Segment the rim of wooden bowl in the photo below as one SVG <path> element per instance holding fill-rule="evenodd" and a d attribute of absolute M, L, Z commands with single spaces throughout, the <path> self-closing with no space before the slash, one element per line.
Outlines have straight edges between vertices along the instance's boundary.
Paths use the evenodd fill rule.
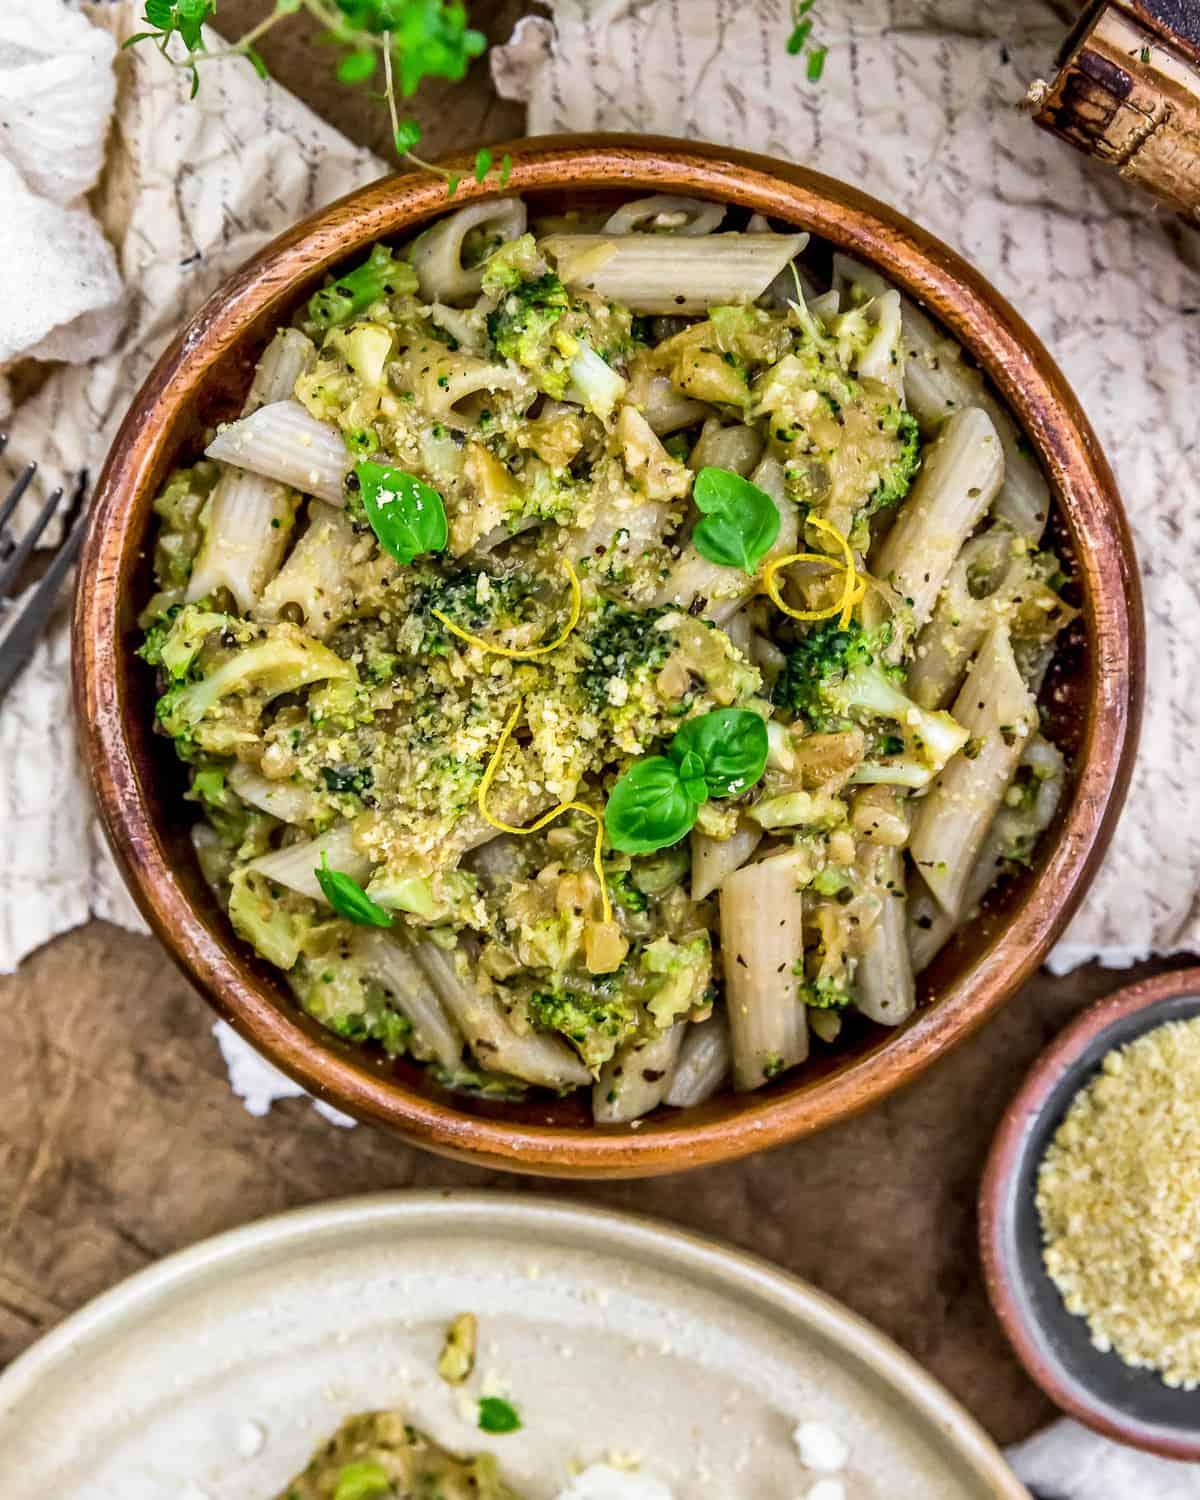
<path fill-rule="evenodd" d="M 98 480 L 80 572 L 74 623 L 75 692 L 82 746 L 108 838 L 140 909 L 168 950 L 213 1005 L 253 1046 L 312 1093 L 363 1120 L 384 1125 L 435 1151 L 514 1171 L 581 1177 L 648 1175 L 728 1160 L 802 1136 L 856 1113 L 908 1081 L 993 1012 L 1037 965 L 1077 905 L 1108 840 L 1128 784 L 1140 712 L 1145 637 L 1135 555 L 1113 476 L 1073 392 L 1037 338 L 1002 297 L 955 252 L 896 212 L 850 186 L 807 169 L 744 152 L 654 137 L 560 136 L 515 140 L 506 194 L 599 190 L 692 192 L 795 223 L 875 266 L 921 303 L 967 348 L 1017 417 L 1044 467 L 1070 530 L 1083 585 L 1092 677 L 1069 809 L 1027 889 L 999 929 L 908 1023 L 825 1076 L 786 1078 L 762 1093 L 723 1097 L 695 1112 L 664 1111 L 635 1126 L 602 1127 L 492 1119 L 383 1074 L 287 1006 L 227 927 L 201 915 L 177 877 L 147 810 L 148 728 L 127 711 L 133 682 L 128 585 L 142 555 L 149 502 L 181 443 L 207 372 L 295 300 L 296 283 L 319 277 L 375 240 L 405 232 L 447 210 L 444 181 L 429 173 L 388 177 L 357 190 L 282 234 L 214 293 L 163 354 L 131 407 Z M 493 183 L 475 184 L 467 154 L 446 163 L 466 172 L 455 206 L 501 195 Z"/>
<path fill-rule="evenodd" d="M 1200 1420 L 1193 1436 L 1119 1412 L 1114 1403 L 1093 1399 L 1085 1383 L 1069 1375 L 1058 1360 L 1047 1356 L 1045 1342 L 1037 1336 L 1042 1324 L 1027 1311 L 1030 1300 L 1017 1291 L 1024 1277 L 1011 1252 L 1008 1207 L 1014 1174 L 1022 1171 L 1033 1130 L 1061 1081 L 1093 1043 L 1120 1020 L 1181 996 L 1200 995 L 1200 967 L 1187 967 L 1126 986 L 1085 1008 L 1039 1055 L 1005 1111 L 992 1141 L 978 1196 L 979 1242 L 989 1300 L 1004 1332 L 1029 1376 L 1059 1408 L 1102 1435 L 1165 1457 L 1189 1461 L 1200 1461 Z M 1095 1075 L 1090 1073 L 1078 1079 L 1077 1092 Z"/>

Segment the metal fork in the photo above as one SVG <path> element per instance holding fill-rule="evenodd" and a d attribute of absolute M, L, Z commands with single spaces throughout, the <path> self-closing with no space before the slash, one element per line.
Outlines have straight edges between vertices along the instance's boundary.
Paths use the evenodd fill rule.
<path fill-rule="evenodd" d="M 35 646 L 56 604 L 60 588 L 77 555 L 86 530 L 85 513 L 81 510 L 39 583 L 29 595 L 6 632 L 0 635 L 0 701 L 28 662 Z M 6 622 L 3 617 L 13 606 L 16 587 L 27 561 L 63 499 L 63 488 L 57 488 L 47 499 L 30 527 L 18 538 L 13 536 L 8 524 L 38 468 L 32 462 L 22 472 L 0 505 L 0 629 Z M 0 455 L 8 444 L 7 434 L 0 434 Z M 82 477 L 73 502 L 82 498 L 84 481 Z"/>

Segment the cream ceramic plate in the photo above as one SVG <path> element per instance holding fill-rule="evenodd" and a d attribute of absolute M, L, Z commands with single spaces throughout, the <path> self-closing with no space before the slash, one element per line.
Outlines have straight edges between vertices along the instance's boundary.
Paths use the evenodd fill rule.
<path fill-rule="evenodd" d="M 213 1239 L 134 1277 L 62 1324 L 0 1376 L 0 1495 L 17 1500 L 268 1500 L 350 1411 L 396 1405 L 451 1448 L 495 1450 L 510 1481 L 534 1500 L 553 1498 L 573 1462 L 635 1454 L 683 1500 L 800 1500 L 820 1476 L 802 1470 L 790 1433 L 801 1419 L 826 1422 L 851 1442 L 846 1500 L 1029 1500 L 985 1435 L 907 1356 L 838 1304 L 760 1262 L 646 1221 L 510 1195 L 402 1193 L 348 1201 L 280 1216 Z M 480 1317 L 480 1355 L 471 1394 L 502 1385 L 525 1419 L 522 1433 L 490 1438 L 473 1426 L 474 1404 L 439 1381 L 434 1368 L 445 1324 L 464 1309 Z"/>

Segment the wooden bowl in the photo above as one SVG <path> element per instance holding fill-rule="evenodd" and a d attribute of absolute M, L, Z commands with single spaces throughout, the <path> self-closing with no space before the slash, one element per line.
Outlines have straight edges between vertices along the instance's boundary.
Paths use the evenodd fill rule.
<path fill-rule="evenodd" d="M 1043 1239 L 1035 1200 L 1037 1173 L 1046 1151 L 1077 1093 L 1095 1076 L 1105 1055 L 1164 1023 L 1200 1017 L 1200 968 L 1189 968 L 1126 987 L 1085 1010 L 1039 1057 L 1004 1115 L 993 1142 L 980 1191 L 980 1242 L 989 1295 L 999 1320 L 1028 1374 L 1060 1408 L 1107 1437 L 1174 1459 L 1200 1461 L 1200 1400 L 1196 1392 L 1168 1388 L 1153 1371 L 1130 1368 L 1114 1353 L 1097 1350 L 1084 1320 L 1068 1312 L 1042 1261 Z"/>
<path fill-rule="evenodd" d="M 733 1158 L 810 1133 L 866 1107 L 915 1076 L 1013 994 L 1059 934 L 1097 865 L 1124 797 L 1136 739 L 1143 672 L 1143 624 L 1134 552 L 1111 471 L 1069 386 L 1030 330 L 983 278 L 941 242 L 850 186 L 799 167 L 748 154 L 652 137 L 549 137 L 513 143 L 509 191 L 549 203 L 624 197 L 643 191 L 696 193 L 802 227 L 873 265 L 937 317 L 976 359 L 1022 424 L 1057 496 L 1061 544 L 1076 557 L 1082 622 L 1051 695 L 1074 769 L 1070 794 L 1032 869 L 941 954 L 922 982 L 923 1003 L 909 1023 L 891 1032 L 852 1020 L 844 1045 L 752 1095 L 724 1095 L 691 1112 L 663 1110 L 635 1126 L 596 1128 L 578 1099 L 502 1104 L 447 1094 L 416 1069 L 346 1045 L 300 1012 L 276 975 L 236 938 L 201 877 L 187 838 L 181 774 L 169 744 L 152 734 L 152 676 L 134 656 L 136 612 L 149 593 L 151 501 L 172 466 L 197 456 L 206 426 L 236 413 L 268 333 L 332 271 L 378 239 L 406 234 L 447 209 L 443 181 L 429 173 L 388 178 L 357 191 L 283 234 L 214 294 L 161 358 L 132 406 L 98 481 L 77 596 L 74 637 L 78 721 L 104 825 L 134 897 L 161 940 L 219 1013 L 259 1050 L 314 1094 L 437 1151 L 518 1171 L 584 1177 L 648 1175 Z M 456 203 L 497 195 L 466 175 Z"/>

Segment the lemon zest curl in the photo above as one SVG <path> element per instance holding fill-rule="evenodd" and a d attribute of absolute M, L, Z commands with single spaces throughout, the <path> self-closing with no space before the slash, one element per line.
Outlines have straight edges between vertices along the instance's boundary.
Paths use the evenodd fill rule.
<path fill-rule="evenodd" d="M 513 660 L 533 659 L 550 653 L 560 648 L 566 641 L 578 623 L 582 610 L 582 591 L 579 578 L 569 559 L 563 557 L 562 564 L 568 575 L 571 594 L 571 607 L 566 625 L 553 641 L 533 647 L 518 649 L 506 647 L 464 630 L 439 609 L 431 609 L 430 613 L 454 635 L 479 649 L 500 655 Z"/>
<path fill-rule="evenodd" d="M 844 535 L 828 521 L 818 517 L 809 517 L 807 524 L 832 536 L 843 553 L 843 559 L 839 560 L 830 554 L 800 552 L 777 557 L 766 564 L 763 575 L 763 590 L 777 607 L 789 617 L 803 621 L 819 621 L 839 615 L 839 628 L 845 629 L 851 620 L 854 608 L 865 596 L 866 582 L 857 572 L 852 548 Z M 798 562 L 820 563 L 844 574 L 844 584 L 840 600 L 828 608 L 817 610 L 798 610 L 787 604 L 782 597 L 776 574 Z"/>

